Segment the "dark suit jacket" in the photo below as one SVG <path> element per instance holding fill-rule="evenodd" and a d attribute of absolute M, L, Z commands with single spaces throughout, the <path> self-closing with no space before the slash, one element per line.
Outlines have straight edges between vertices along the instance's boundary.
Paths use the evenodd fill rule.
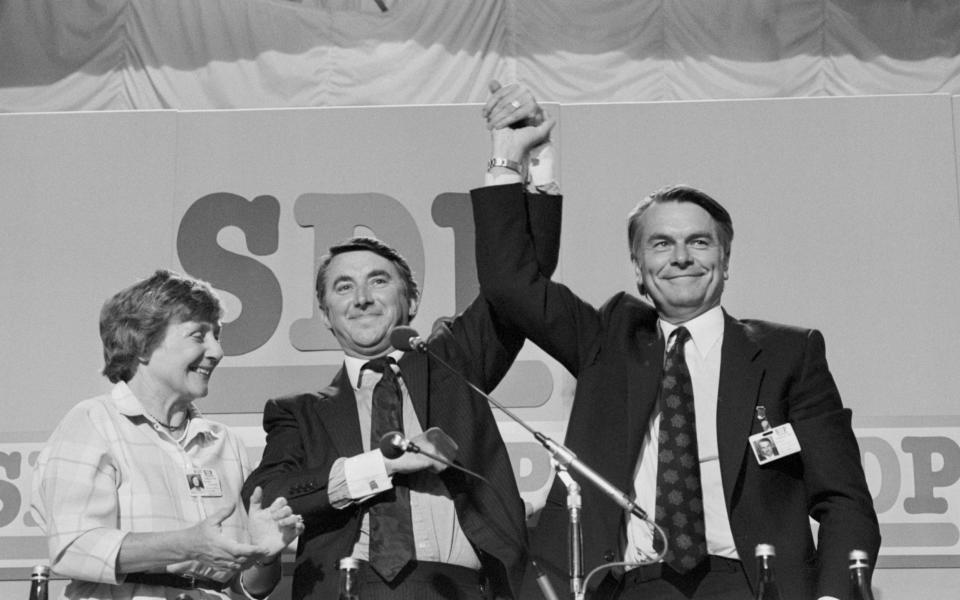
<path fill-rule="evenodd" d="M 325 390 L 269 400 L 263 412 L 267 443 L 261 463 L 244 484 L 243 496 L 247 502 L 255 486 L 263 487 L 266 504 L 283 495 L 294 510 L 305 518 L 306 531 L 299 537 L 292 598 L 323 600 L 336 597 L 338 560 L 350 555 L 359 535 L 363 509 L 357 505 L 340 510 L 330 506 L 327 490 L 330 469 L 337 458 L 354 456 L 363 452 L 356 398 L 343 368 Z M 491 485 L 472 480 L 449 468 L 440 475 L 452 496 L 462 528 L 482 561 L 498 598 L 515 597 L 526 565 L 526 533 L 524 509 L 504 444 L 487 401 L 470 390 L 456 375 L 427 355 L 407 352 L 398 363 L 422 428 L 440 427 L 459 444 L 458 463 L 486 478 Z M 505 374 L 525 340 L 518 333 L 495 320 L 486 301 L 480 296 L 460 316 L 439 321 L 428 339 L 429 349 L 486 392 L 492 390 Z M 537 263 L 551 273 L 557 262 L 560 222 L 560 199 L 540 199 L 532 201 L 526 208 L 541 226 L 530 235 L 537 240 Z"/>
<path fill-rule="evenodd" d="M 875 559 L 881 536 L 862 468 L 858 445 L 851 429 L 851 412 L 844 408 L 826 362 L 823 338 L 819 332 L 760 321 L 739 321 L 725 314 L 717 414 L 718 451 L 726 504 L 736 547 L 750 582 L 756 581 L 754 549 L 759 542 L 775 545 L 777 573 L 784 599 L 809 599 L 822 595 L 845 596 L 848 551 L 862 548 Z M 662 367 L 663 343 L 658 334 L 657 315 L 653 307 L 623 292 L 614 296 L 599 310 L 582 301 L 565 286 L 552 282 L 537 270 L 523 218 L 521 190 L 497 186 L 473 191 L 481 290 L 499 314 L 563 364 L 579 380 L 565 443 L 584 461 L 621 490 L 632 491 L 634 469 L 649 420 L 654 413 Z M 583 525 L 585 570 L 621 558 L 619 535 L 623 522 L 623 511 L 588 483 L 583 482 Z M 566 574 L 566 490 L 556 481 L 532 538 L 532 550 L 550 571 Z M 803 450 L 759 467 L 750 450 L 748 436 L 761 430 L 754 408 L 763 405 L 772 426 L 791 422 Z M 820 522 L 818 547 L 812 538 L 808 516 Z"/>

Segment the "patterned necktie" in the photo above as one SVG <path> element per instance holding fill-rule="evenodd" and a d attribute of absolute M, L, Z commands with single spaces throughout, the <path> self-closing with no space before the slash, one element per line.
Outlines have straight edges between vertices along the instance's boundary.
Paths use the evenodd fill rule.
<path fill-rule="evenodd" d="M 409 489 L 404 475 L 393 475 L 394 486 L 392 490 L 379 495 L 369 511 L 370 520 L 369 561 L 373 569 L 386 581 L 392 581 L 415 556 L 410 506 Z M 382 357 L 368 362 L 363 367 L 383 374 L 373 391 L 371 437 L 371 448 L 378 448 L 383 435 L 396 431 L 402 432 L 402 393 L 392 365 L 396 363 L 391 357 Z"/>
<path fill-rule="evenodd" d="M 666 354 L 660 396 L 661 418 L 660 422 L 657 484 L 656 521 L 665 529 L 669 547 L 664 562 L 680 574 L 697 566 L 707 553 L 695 420 L 695 412 L 692 383 L 685 361 L 684 346 L 690 335 L 685 327 L 675 329 L 675 342 Z"/>

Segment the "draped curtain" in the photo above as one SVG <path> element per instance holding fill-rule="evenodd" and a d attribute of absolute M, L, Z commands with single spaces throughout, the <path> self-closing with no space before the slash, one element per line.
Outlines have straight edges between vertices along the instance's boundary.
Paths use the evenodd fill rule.
<path fill-rule="evenodd" d="M 138 109 L 212 109 L 483 102 L 489 79 L 525 80 L 540 99 L 565 103 L 619 102 L 925 93 L 960 94 L 960 2 L 943 0 L 390 0 L 384 13 L 370 0 L 0 0 L 0 112 Z"/>

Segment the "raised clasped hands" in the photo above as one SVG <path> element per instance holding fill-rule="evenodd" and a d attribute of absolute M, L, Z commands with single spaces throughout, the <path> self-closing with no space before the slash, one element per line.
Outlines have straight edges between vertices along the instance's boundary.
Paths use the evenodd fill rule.
<path fill-rule="evenodd" d="M 529 89 L 525 85 L 518 83 L 503 85 L 495 80 L 489 83 L 491 94 L 483 108 L 482 114 L 486 121 L 487 129 L 491 131 L 494 156 L 520 162 L 525 159 L 529 151 L 549 140 L 550 133 L 556 123 L 551 115 L 540 106 Z"/>

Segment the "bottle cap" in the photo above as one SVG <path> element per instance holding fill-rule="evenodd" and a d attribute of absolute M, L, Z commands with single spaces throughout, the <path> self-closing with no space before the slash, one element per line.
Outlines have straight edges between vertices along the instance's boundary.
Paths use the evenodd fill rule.
<path fill-rule="evenodd" d="M 869 557 L 868 553 L 862 550 L 855 549 L 850 551 L 849 556 L 849 560 L 860 560 L 867 561 Z"/>
<path fill-rule="evenodd" d="M 769 544 L 758 544 L 755 549 L 755 556 L 759 557 L 764 556 L 774 556 L 776 555 L 774 546 Z"/>
<path fill-rule="evenodd" d="M 351 557 L 346 557 L 339 560 L 339 570 L 349 569 L 353 569 L 355 570 L 359 568 L 359 560 L 355 558 Z"/>
<path fill-rule="evenodd" d="M 32 573 L 32 577 L 40 576 L 43 577 L 49 577 L 50 573 L 50 567 L 45 564 L 38 564 L 33 567 Z"/>

